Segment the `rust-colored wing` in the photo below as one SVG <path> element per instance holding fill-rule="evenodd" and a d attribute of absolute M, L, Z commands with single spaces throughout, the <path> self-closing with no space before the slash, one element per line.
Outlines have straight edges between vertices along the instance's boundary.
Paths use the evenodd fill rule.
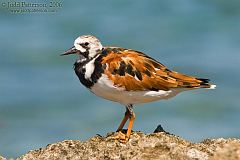
<path fill-rule="evenodd" d="M 121 87 L 128 91 L 140 91 L 151 90 L 155 91 L 160 90 L 168 90 L 172 88 L 209 88 L 210 84 L 208 83 L 209 79 L 201 79 L 189 76 L 169 70 L 162 64 L 158 62 L 152 58 L 143 53 L 136 51 L 128 49 L 119 48 L 113 47 L 106 47 L 103 52 L 106 55 L 102 59 L 101 63 L 105 68 L 104 74 L 106 74 L 110 80 L 112 80 L 115 86 Z"/>

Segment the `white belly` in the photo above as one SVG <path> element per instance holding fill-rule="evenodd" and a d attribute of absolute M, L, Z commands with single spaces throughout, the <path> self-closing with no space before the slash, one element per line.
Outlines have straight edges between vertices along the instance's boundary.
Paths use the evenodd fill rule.
<path fill-rule="evenodd" d="M 156 91 L 126 91 L 122 88 L 117 88 L 117 87 L 113 85 L 112 81 L 109 80 L 106 75 L 102 75 L 102 76 L 98 81 L 92 88 L 91 86 L 91 92 L 92 92 L 98 96 L 103 98 L 106 99 L 120 103 L 124 105 L 131 104 L 136 104 L 150 102 L 159 100 L 163 99 L 167 99 L 170 98 L 184 90 L 180 89 L 173 89 L 166 91 L 162 90 Z"/>

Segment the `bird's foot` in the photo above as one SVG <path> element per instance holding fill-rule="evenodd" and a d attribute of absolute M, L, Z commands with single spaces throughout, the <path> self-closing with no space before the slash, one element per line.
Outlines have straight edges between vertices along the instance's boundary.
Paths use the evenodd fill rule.
<path fill-rule="evenodd" d="M 120 131 L 118 133 L 118 137 L 117 135 L 119 142 L 124 143 L 126 143 L 129 139 L 129 137 L 125 134 Z"/>

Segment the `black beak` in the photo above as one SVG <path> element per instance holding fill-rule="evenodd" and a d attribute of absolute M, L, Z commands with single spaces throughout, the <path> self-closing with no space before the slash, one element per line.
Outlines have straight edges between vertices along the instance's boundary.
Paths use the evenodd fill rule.
<path fill-rule="evenodd" d="M 72 47 L 66 51 L 62 54 L 60 56 L 68 55 L 71 54 L 75 54 L 79 52 L 75 47 L 74 45 L 73 47 Z"/>

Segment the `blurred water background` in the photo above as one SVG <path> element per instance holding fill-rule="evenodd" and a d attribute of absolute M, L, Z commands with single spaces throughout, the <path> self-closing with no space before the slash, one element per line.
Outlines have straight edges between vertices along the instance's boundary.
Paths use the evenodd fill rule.
<path fill-rule="evenodd" d="M 88 0 L 72 1 L 62 1 L 62 6 L 56 13 L 12 13 L 2 4 L 0 10 L 0 125 L 0 154 L 6 157 L 16 157 L 32 149 L 37 149 L 51 143 L 67 139 L 80 140 L 85 140 L 97 134 L 104 135 L 108 132 L 115 131 L 124 114 L 125 110 L 121 105 L 96 97 L 81 85 L 73 70 L 72 66 L 76 58 L 75 56 L 60 57 L 59 54 L 72 46 L 74 39 L 80 35 L 89 34 L 97 36 L 104 45 L 111 45 L 134 49 L 145 52 L 170 68 L 184 73 L 204 78 L 210 78 L 217 86 L 217 90 L 197 90 L 183 93 L 168 101 L 162 101 L 140 105 L 134 108 L 137 116 L 134 126 L 134 130 L 139 130 L 149 134 L 160 124 L 169 132 L 194 142 L 200 141 L 206 138 L 229 137 L 240 137 L 240 109 L 239 105 L 240 83 L 240 0 L 204 0 L 200 1 L 184 0 L 162 1 L 152 0 L 148 1 L 126 0 L 117 1 L 99 0 Z M 49 1 L 32 1 L 25 2 L 40 2 L 49 3 Z M 1 3 L 9 1 L 2 0 Z"/>

